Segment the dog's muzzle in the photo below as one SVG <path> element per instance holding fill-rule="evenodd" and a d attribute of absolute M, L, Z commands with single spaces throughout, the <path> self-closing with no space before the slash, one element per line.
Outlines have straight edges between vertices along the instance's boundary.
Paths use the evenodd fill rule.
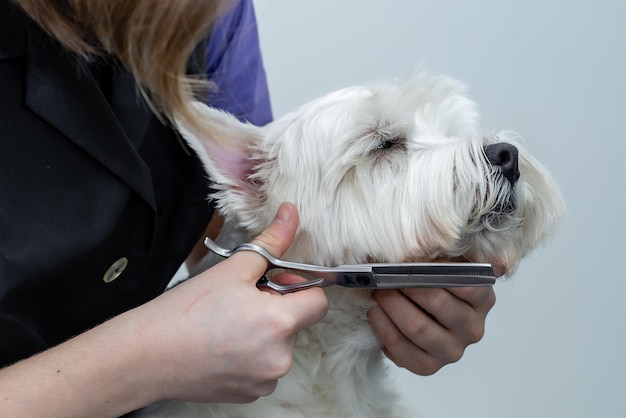
<path fill-rule="evenodd" d="M 501 142 L 499 143 L 489 145 L 484 148 L 485 155 L 489 162 L 495 167 L 499 167 L 503 176 L 513 185 L 517 182 L 520 176 L 518 165 L 518 150 L 515 146 L 508 143 Z"/>

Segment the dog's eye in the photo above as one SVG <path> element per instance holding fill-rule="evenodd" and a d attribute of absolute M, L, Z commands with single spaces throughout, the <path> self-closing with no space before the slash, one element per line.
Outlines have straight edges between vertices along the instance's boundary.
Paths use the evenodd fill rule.
<path fill-rule="evenodd" d="M 393 142 L 391 141 L 381 141 L 374 149 L 375 151 L 384 150 L 392 147 L 393 146 Z"/>
<path fill-rule="evenodd" d="M 379 151 L 388 149 L 394 146 L 397 142 L 398 141 L 394 139 L 392 140 L 382 140 L 374 149 L 374 151 Z"/>

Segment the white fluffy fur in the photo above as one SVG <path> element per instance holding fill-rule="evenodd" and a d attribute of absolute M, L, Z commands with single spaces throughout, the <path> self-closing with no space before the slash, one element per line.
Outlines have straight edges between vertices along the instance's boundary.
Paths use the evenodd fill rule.
<path fill-rule="evenodd" d="M 207 119 L 228 129 L 240 142 L 240 152 L 216 147 L 214 141 L 181 128 L 184 137 L 202 160 L 217 190 L 213 197 L 230 225 L 238 231 L 221 244 L 231 247 L 260 233 L 271 221 L 280 203 L 287 200 L 297 204 L 301 223 L 295 240 L 284 258 L 323 265 L 370 262 L 424 261 L 442 258 L 492 262 L 500 274 L 511 275 L 520 259 L 551 234 L 564 211 L 561 197 L 549 173 L 522 148 L 513 133 L 486 134 L 478 130 L 475 106 L 465 95 L 465 87 L 455 80 L 420 73 L 403 82 L 347 88 L 320 98 L 262 128 L 240 123 L 232 116 L 199 104 Z M 331 305 L 324 321 L 299 334 L 292 371 L 280 381 L 275 394 L 246 405 L 163 402 L 143 411 L 144 416 L 161 417 L 409 417 L 387 381 L 380 343 L 367 324 L 366 312 L 372 303 L 369 292 L 332 287 L 327 290 Z M 484 146 L 497 142 L 514 143 L 518 148 L 521 177 L 514 187 L 485 159 Z M 512 202 L 515 211 L 499 210 Z"/>

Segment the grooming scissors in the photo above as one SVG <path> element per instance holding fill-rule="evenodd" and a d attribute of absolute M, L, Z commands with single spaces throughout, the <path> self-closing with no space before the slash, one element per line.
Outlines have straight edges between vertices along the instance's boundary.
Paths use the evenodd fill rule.
<path fill-rule="evenodd" d="M 294 284 L 283 285 L 273 282 L 264 275 L 257 283 L 258 288 L 270 288 L 282 294 L 289 293 L 313 287 L 322 287 L 333 285 L 351 288 L 387 289 L 400 288 L 440 288 L 485 286 L 495 284 L 496 276 L 490 263 L 447 262 L 407 263 L 377 263 L 342 265 L 334 267 L 328 267 L 281 260 L 273 256 L 263 248 L 255 244 L 249 243 L 241 244 L 231 250 L 222 248 L 209 238 L 205 238 L 204 244 L 209 250 L 222 257 L 227 258 L 240 251 L 250 251 L 258 253 L 268 261 L 269 265 L 265 273 L 275 269 L 281 269 L 313 278 Z"/>

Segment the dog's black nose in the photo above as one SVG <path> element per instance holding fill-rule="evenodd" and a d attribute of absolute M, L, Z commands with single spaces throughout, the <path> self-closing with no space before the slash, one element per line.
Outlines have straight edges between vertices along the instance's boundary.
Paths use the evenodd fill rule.
<path fill-rule="evenodd" d="M 489 162 L 494 166 L 499 166 L 504 177 L 508 179 L 511 185 L 515 184 L 520 177 L 520 173 L 518 167 L 518 151 L 516 147 L 507 143 L 497 143 L 495 144 L 489 145 L 484 148 L 485 154 Z"/>

